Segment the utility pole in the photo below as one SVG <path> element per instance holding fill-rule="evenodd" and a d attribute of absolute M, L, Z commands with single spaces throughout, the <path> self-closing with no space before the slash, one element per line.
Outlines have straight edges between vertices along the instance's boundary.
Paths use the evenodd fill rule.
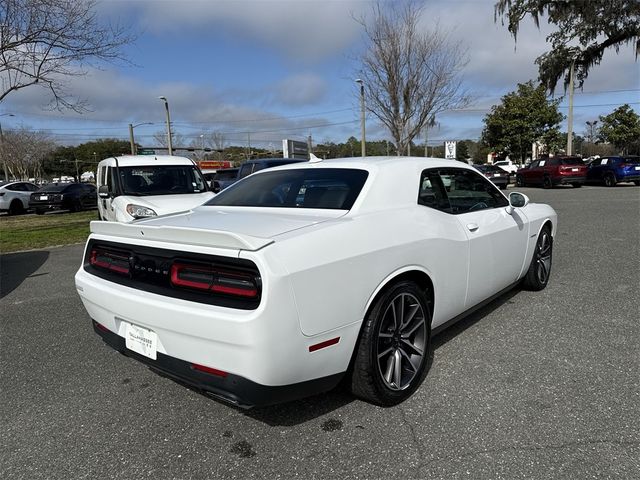
<path fill-rule="evenodd" d="M 166 124 L 167 128 L 168 146 L 168 154 L 171 156 L 173 153 L 172 139 L 171 126 L 169 108 L 167 98 L 164 96 L 157 97 L 164 102 L 166 113 Z"/>
<path fill-rule="evenodd" d="M 131 123 L 127 126 L 129 126 L 129 130 L 130 144 L 131 155 L 136 155 L 134 138 L 133 130 L 133 126 Z"/>
<path fill-rule="evenodd" d="M 307 143 L 308 155 L 309 159 L 311 159 L 312 151 L 312 137 L 310 133 L 307 138 Z"/>
<path fill-rule="evenodd" d="M 366 139 L 365 116 L 365 98 L 364 83 L 362 79 L 357 79 L 354 81 L 360 85 L 360 95 L 361 117 L 361 156 L 364 157 L 366 156 Z"/>
<path fill-rule="evenodd" d="M 568 122 L 567 131 L 567 140 L 566 155 L 572 155 L 573 151 L 573 107 L 574 85 L 574 66 L 575 62 L 573 60 L 570 68 L 569 87 L 569 101 L 567 121 Z"/>

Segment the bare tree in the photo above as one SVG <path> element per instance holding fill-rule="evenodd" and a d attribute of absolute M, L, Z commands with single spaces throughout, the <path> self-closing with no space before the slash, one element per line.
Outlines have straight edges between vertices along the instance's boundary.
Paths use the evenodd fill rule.
<path fill-rule="evenodd" d="M 172 141 L 172 145 L 174 150 L 186 147 L 186 140 L 183 134 L 172 131 L 171 133 Z M 154 141 L 162 147 L 168 148 L 168 141 L 167 130 L 162 130 L 164 131 L 159 131 L 153 134 Z"/>
<path fill-rule="evenodd" d="M 5 159 L 11 178 L 25 179 L 42 177 L 42 160 L 57 147 L 55 143 L 46 133 L 35 131 L 23 127 L 18 130 L 11 130 L 4 132 L 2 147 L 3 158 Z"/>
<path fill-rule="evenodd" d="M 364 17 L 357 20 L 364 28 L 367 49 L 361 60 L 359 75 L 364 82 L 367 110 L 380 120 L 388 129 L 395 143 L 398 155 L 404 154 L 413 139 L 428 125 L 433 122 L 436 115 L 445 110 L 460 108 L 469 104 L 468 96 L 461 86 L 461 70 L 466 64 L 466 52 L 459 43 L 450 41 L 449 36 L 437 26 L 430 30 L 419 28 L 419 20 L 424 8 L 412 2 L 379 2 L 373 5 L 371 22 Z"/>
<path fill-rule="evenodd" d="M 98 67 L 101 62 L 125 60 L 120 48 L 134 40 L 122 26 L 104 25 L 98 20 L 95 10 L 96 0 L 0 0 L 0 102 L 11 93 L 35 85 L 45 87 L 52 97 L 50 105 L 60 110 L 68 108 L 78 112 L 87 111 L 86 100 L 72 97 L 68 90 L 68 82 L 71 77 L 86 75 L 88 67 Z"/>

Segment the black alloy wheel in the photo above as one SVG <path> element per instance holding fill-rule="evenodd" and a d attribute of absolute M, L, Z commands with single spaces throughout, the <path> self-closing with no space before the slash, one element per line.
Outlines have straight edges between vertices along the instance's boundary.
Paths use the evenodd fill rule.
<path fill-rule="evenodd" d="M 553 241 L 549 227 L 545 225 L 542 229 L 538 237 L 532 259 L 528 270 L 523 280 L 523 287 L 528 290 L 537 291 L 544 289 L 549 281 L 552 263 L 552 259 Z"/>
<path fill-rule="evenodd" d="M 413 394 L 423 381 L 426 375 L 431 354 L 431 315 L 430 304 L 425 293 L 415 283 L 408 281 L 401 281 L 386 290 L 377 300 L 365 320 L 356 351 L 351 374 L 351 390 L 354 395 L 375 404 L 387 406 L 398 404 Z"/>
<path fill-rule="evenodd" d="M 612 173 L 607 173 L 604 178 L 605 186 L 610 187 L 615 187 L 617 183 L 616 176 Z"/>

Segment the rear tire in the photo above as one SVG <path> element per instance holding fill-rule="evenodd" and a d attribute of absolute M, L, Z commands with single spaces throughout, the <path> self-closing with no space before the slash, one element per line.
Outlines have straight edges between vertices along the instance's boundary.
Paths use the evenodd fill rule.
<path fill-rule="evenodd" d="M 541 231 L 538 237 L 532 259 L 528 270 L 522 282 L 523 288 L 534 291 L 539 291 L 545 288 L 548 282 L 551 273 L 553 241 L 549 227 L 545 226 Z"/>
<path fill-rule="evenodd" d="M 615 187 L 617 183 L 617 180 L 614 174 L 610 173 L 609 173 L 605 175 L 604 180 L 605 186 L 610 187 Z"/>
<path fill-rule="evenodd" d="M 579 188 L 583 185 L 580 183 L 572 183 L 572 186 L 575 188 Z"/>
<path fill-rule="evenodd" d="M 414 282 L 402 281 L 393 285 L 381 294 L 365 319 L 355 353 L 354 363 L 350 375 L 351 392 L 356 396 L 374 404 L 385 406 L 396 405 L 411 396 L 423 381 L 427 373 L 431 355 L 431 312 L 426 294 Z"/>
<path fill-rule="evenodd" d="M 543 180 L 543 188 L 548 189 L 549 189 L 553 188 L 553 184 L 550 177 L 546 176 Z"/>
<path fill-rule="evenodd" d="M 519 175 L 517 175 L 516 178 L 516 185 L 519 187 L 525 187 L 525 182 L 523 177 Z"/>
<path fill-rule="evenodd" d="M 636 186 L 640 186 L 640 181 L 635 181 L 633 182 Z"/>
<path fill-rule="evenodd" d="M 45 210 L 41 209 L 35 209 L 35 213 L 38 215 L 43 215 L 45 212 Z"/>
<path fill-rule="evenodd" d="M 506 190 L 508 186 L 508 183 L 504 183 L 506 184 L 501 185 L 500 188 L 502 190 Z"/>
<path fill-rule="evenodd" d="M 18 215 L 22 213 L 24 213 L 24 209 L 23 205 L 21 201 L 17 199 L 14 199 L 11 203 L 8 212 L 9 215 Z"/>

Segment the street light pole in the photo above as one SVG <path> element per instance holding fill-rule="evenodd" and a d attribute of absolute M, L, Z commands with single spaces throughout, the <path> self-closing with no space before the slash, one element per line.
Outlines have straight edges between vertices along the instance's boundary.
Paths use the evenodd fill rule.
<path fill-rule="evenodd" d="M 168 102 L 165 96 L 161 96 L 157 98 L 161 99 L 164 103 L 166 112 L 166 121 L 168 141 L 168 151 L 169 155 L 172 155 L 173 150 L 172 143 L 172 139 L 171 126 L 169 109 Z"/>
<path fill-rule="evenodd" d="M 360 85 L 360 95 L 361 117 L 361 156 L 364 157 L 366 156 L 366 141 L 365 134 L 366 130 L 365 125 L 365 98 L 364 83 L 362 79 L 357 79 L 354 81 Z"/>
<path fill-rule="evenodd" d="M 135 128 L 142 125 L 152 125 L 152 123 L 150 122 L 143 122 L 145 123 L 134 124 L 136 125 L 129 124 L 130 147 L 131 151 L 131 155 L 135 155 L 136 154 L 136 150 L 134 138 L 134 128 Z"/>
<path fill-rule="evenodd" d="M 5 181 L 9 181 L 8 167 L 7 166 L 6 161 L 4 157 L 4 141 L 2 129 L 1 124 L 0 125 L 0 158 L 2 159 Z M 14 114 L 8 113 L 3 113 L 5 114 L 0 114 L 0 116 L 14 116 Z"/>

